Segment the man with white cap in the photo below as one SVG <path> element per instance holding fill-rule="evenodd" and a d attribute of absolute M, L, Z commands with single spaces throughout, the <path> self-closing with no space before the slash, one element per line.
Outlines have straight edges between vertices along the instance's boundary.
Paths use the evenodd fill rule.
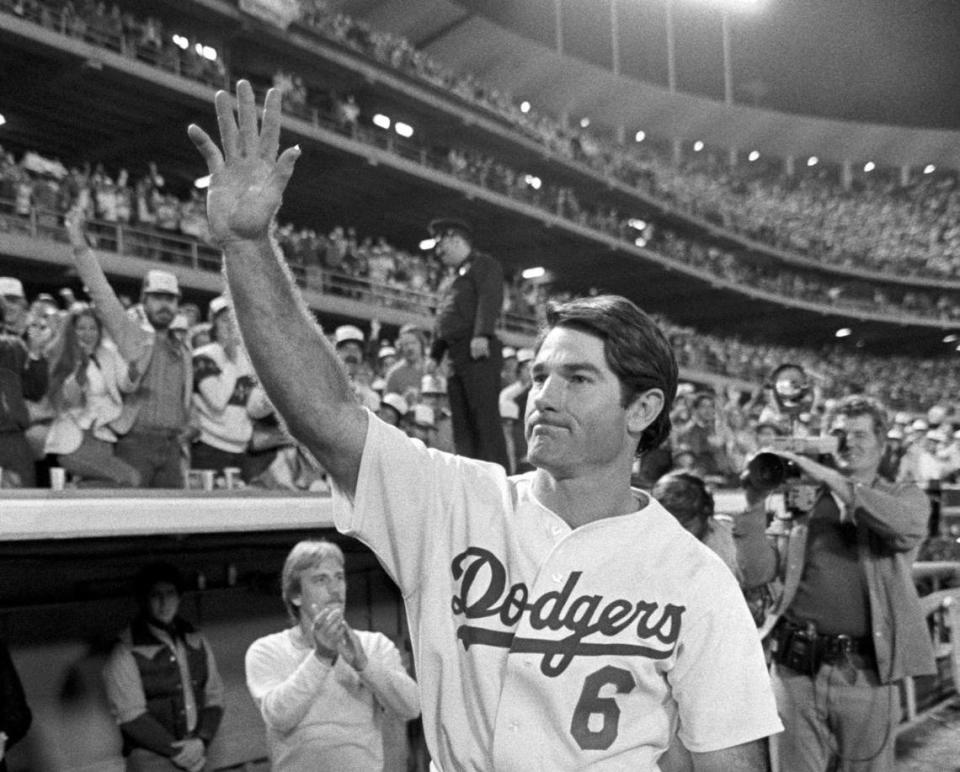
<path fill-rule="evenodd" d="M 392 426 L 399 426 L 402 418 L 408 413 L 409 409 L 408 405 L 403 396 L 393 392 L 385 394 L 381 400 L 380 408 L 377 412 L 377 416 Z"/>
<path fill-rule="evenodd" d="M 524 435 L 524 426 L 521 417 L 525 415 L 527 398 L 531 385 L 530 366 L 534 356 L 534 349 L 522 348 L 516 351 L 516 380 L 501 390 L 499 397 L 499 408 L 506 443 L 511 462 L 510 470 L 514 473 L 527 472 L 532 468 L 526 460 L 526 439 Z"/>
<path fill-rule="evenodd" d="M 365 338 L 363 332 L 354 325 L 343 325 L 336 328 L 334 335 L 335 347 L 339 357 L 345 366 L 352 388 L 362 405 L 375 412 L 380 408 L 380 398 L 368 383 L 364 382 L 362 368 L 364 361 L 364 352 Z"/>
<path fill-rule="evenodd" d="M 19 279 L 4 276 L 0 278 L 0 305 L 4 313 L 4 320 L 0 329 L 9 334 L 18 336 L 23 334 L 26 327 L 28 306 L 22 283 Z"/>
<path fill-rule="evenodd" d="M 145 488 L 183 488 L 181 445 L 188 431 L 193 387 L 191 353 L 170 329 L 179 308 L 180 292 L 177 276 L 162 270 L 149 270 L 144 279 L 140 299 L 148 325 L 142 325 L 127 314 L 85 239 L 83 213 L 75 207 L 67 215 L 65 222 L 78 272 L 104 325 L 114 340 L 121 355 L 130 367 L 129 376 L 134 388 L 125 398 L 121 415 L 111 426 L 119 437 L 115 452 L 117 456 L 139 470 Z"/>
<path fill-rule="evenodd" d="M 191 469 L 221 471 L 231 467 L 240 468 L 245 481 L 249 480 L 252 471 L 246 451 L 252 435 L 254 419 L 262 419 L 274 411 L 257 379 L 236 327 L 230 302 L 225 296 L 217 296 L 209 304 L 212 342 L 193 351 L 193 368 L 194 386 L 193 403 L 201 432 L 191 448 Z"/>

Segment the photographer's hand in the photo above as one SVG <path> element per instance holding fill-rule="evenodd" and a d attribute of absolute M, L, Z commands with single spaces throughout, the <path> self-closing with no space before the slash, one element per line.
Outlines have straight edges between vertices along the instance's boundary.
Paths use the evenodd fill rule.
<path fill-rule="evenodd" d="M 795 463 L 805 474 L 813 479 L 826 485 L 847 505 L 852 505 L 853 501 L 852 484 L 849 478 L 838 471 L 815 461 L 806 456 L 786 451 L 776 450 L 776 454 Z"/>

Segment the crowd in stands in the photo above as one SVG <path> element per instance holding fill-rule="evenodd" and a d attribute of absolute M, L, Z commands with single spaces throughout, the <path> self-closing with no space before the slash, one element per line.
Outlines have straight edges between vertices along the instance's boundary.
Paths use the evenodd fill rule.
<path fill-rule="evenodd" d="M 416 49 L 402 36 L 372 29 L 365 21 L 334 12 L 324 0 L 311 0 L 301 23 L 380 62 L 435 85 L 496 116 L 564 159 L 579 162 L 669 203 L 684 212 L 706 218 L 753 239 L 833 265 L 855 267 L 894 275 L 959 279 L 960 201 L 955 174 L 927 175 L 905 187 L 880 173 L 863 176 L 849 189 L 832 175 L 819 173 L 789 177 L 775 167 L 742 165 L 733 169 L 704 153 L 677 165 L 669 153 L 658 150 L 654 144 L 625 146 L 537 112 L 511 95 L 483 84 L 470 74 L 456 72 Z"/>
<path fill-rule="evenodd" d="M 907 191 L 883 182 L 860 185 L 855 192 L 843 190 L 823 175 L 787 179 L 752 173 L 750 167 L 732 171 L 710 159 L 678 168 L 658 153 L 603 142 L 580 129 L 569 130 L 549 118 L 520 110 L 506 95 L 447 70 L 397 36 L 372 30 L 363 23 L 330 11 L 323 2 L 307 7 L 302 23 L 389 66 L 409 71 L 480 105 L 492 108 L 527 132 L 533 131 L 556 155 L 591 164 L 604 174 L 622 178 L 685 210 L 756 238 L 840 264 L 868 267 L 858 249 L 878 232 L 884 234 L 867 257 L 899 275 L 949 275 L 949 255 L 956 236 L 954 181 L 952 177 L 927 177 Z M 437 159 L 422 159 L 446 172 L 632 244 L 647 242 L 659 252 L 730 281 L 785 296 L 859 310 L 951 320 L 960 317 L 960 302 L 948 293 L 914 288 L 893 288 L 839 277 L 835 280 L 768 262 L 765 266 L 699 239 L 664 232 L 653 244 L 648 237 L 658 232 L 649 226 L 638 242 L 628 214 L 604 204 L 584 205 L 572 187 L 550 184 L 469 148 L 451 147 Z M 64 209 L 72 203 L 69 192 L 90 187 L 97 214 L 107 221 L 127 222 L 135 210 L 135 221 L 203 240 L 205 233 L 199 191 L 183 202 L 158 189 L 155 170 L 129 189 L 122 169 L 115 182 L 100 168 L 92 174 L 71 169 L 64 185 L 35 184 L 21 166 L 20 179 L 4 179 L 0 192 L 22 213 L 30 197 L 38 209 Z M 219 68 L 210 83 L 220 86 L 224 76 L 220 57 L 207 59 L 192 45 L 180 48 L 156 17 L 137 18 L 115 6 L 87 2 L 76 9 L 69 1 L 56 8 L 36 1 L 0 7 L 78 37 L 103 29 L 121 35 L 123 51 L 142 58 L 143 51 L 169 51 Z M 352 96 L 313 92 L 298 74 L 277 72 L 272 83 L 284 92 L 284 108 L 291 113 L 326 119 L 356 137 L 361 108 Z M 925 245 L 941 250 L 927 260 L 934 273 L 918 268 L 918 250 Z M 189 68 L 174 69 L 185 76 L 205 80 Z M 816 210 L 820 219 L 804 219 Z M 835 246 L 843 255 L 834 261 Z M 3 165 L 13 173 L 9 158 Z"/>

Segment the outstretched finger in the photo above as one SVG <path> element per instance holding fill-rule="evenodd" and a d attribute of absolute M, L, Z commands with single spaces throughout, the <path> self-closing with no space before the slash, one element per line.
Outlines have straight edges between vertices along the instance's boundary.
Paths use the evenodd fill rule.
<path fill-rule="evenodd" d="M 216 111 L 224 158 L 229 161 L 238 156 L 238 132 L 233 110 L 233 100 L 229 92 L 220 90 L 215 96 Z"/>
<path fill-rule="evenodd" d="M 203 157 L 207 165 L 209 173 L 212 174 L 219 171 L 224 166 L 224 158 L 217 146 L 205 131 L 195 124 L 191 124 L 187 130 L 188 135 L 195 145 Z"/>
<path fill-rule="evenodd" d="M 279 148 L 279 142 L 281 118 L 281 94 L 278 89 L 270 88 L 265 97 L 258 152 L 259 156 L 265 160 L 272 162 L 276 158 Z"/>
<path fill-rule="evenodd" d="M 239 148 L 242 155 L 247 157 L 257 152 L 258 144 L 257 117 L 255 99 L 253 89 L 249 81 L 240 80 L 237 85 L 238 114 L 239 124 Z"/>

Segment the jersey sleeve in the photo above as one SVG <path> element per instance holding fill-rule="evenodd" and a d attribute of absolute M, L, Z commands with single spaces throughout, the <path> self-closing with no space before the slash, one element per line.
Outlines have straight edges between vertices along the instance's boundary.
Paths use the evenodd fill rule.
<path fill-rule="evenodd" d="M 689 751 L 701 753 L 729 748 L 783 731 L 755 625 L 734 577 L 718 561 L 698 585 L 697 591 L 706 601 L 700 606 L 704 611 L 691 619 L 683 635 L 675 666 L 668 676 L 678 708 L 679 721 L 678 736 Z"/>
<path fill-rule="evenodd" d="M 506 474 L 499 465 L 474 460 L 428 448 L 370 413 L 366 438 L 354 498 L 333 487 L 333 520 L 338 529 L 361 540 L 374 551 L 405 597 L 417 590 L 422 574 L 446 570 L 450 556 L 449 543 L 468 529 L 467 512 L 476 513 L 501 511 L 508 496 Z"/>

